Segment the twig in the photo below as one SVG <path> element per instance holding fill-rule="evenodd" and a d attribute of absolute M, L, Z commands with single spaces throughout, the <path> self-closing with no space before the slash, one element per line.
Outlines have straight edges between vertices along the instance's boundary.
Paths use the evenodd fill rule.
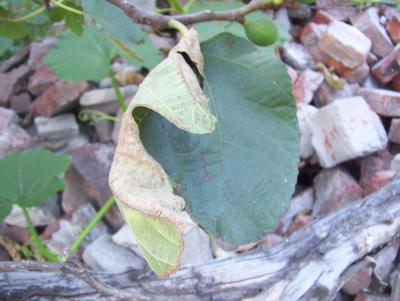
<path fill-rule="evenodd" d="M 221 21 L 244 22 L 244 16 L 255 11 L 265 9 L 272 6 L 272 0 L 254 0 L 247 4 L 239 8 L 230 10 L 220 11 L 216 11 L 206 10 L 201 12 L 186 14 L 175 16 L 169 16 L 146 11 L 137 7 L 129 1 L 123 0 L 107 0 L 111 3 L 123 10 L 127 16 L 137 23 L 144 24 L 152 26 L 156 30 L 164 30 L 169 28 L 168 23 L 171 19 L 175 19 L 185 25 L 188 25 L 212 20 L 217 21 Z"/>
<path fill-rule="evenodd" d="M 0 296 L 6 296 L 9 301 L 29 300 L 26 296 L 38 297 L 49 295 L 59 297 L 51 300 L 109 301 L 111 297 L 119 296 L 121 301 L 130 296 L 142 300 L 148 299 L 159 301 L 169 298 L 173 300 L 187 300 L 195 296 L 202 300 L 211 298 L 215 300 L 238 300 L 261 293 L 264 300 L 286 300 L 331 301 L 344 282 L 357 272 L 357 262 L 372 252 L 390 242 L 400 234 L 400 178 L 396 178 L 388 186 L 365 198 L 320 218 L 291 235 L 288 239 L 269 249 L 260 249 L 254 253 L 248 252 L 241 255 L 197 265 L 182 267 L 175 275 L 168 279 L 159 279 L 150 274 L 144 275 L 139 270 L 116 274 L 82 272 L 79 267 L 68 265 L 69 270 L 59 264 L 39 263 L 0 263 Z M 27 272 L 26 269 L 36 269 L 44 264 L 43 272 Z M 109 297 L 101 297 L 100 293 Z"/>

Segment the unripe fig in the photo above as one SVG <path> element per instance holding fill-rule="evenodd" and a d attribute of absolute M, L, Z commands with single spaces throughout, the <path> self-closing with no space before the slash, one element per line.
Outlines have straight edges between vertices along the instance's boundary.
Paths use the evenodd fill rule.
<path fill-rule="evenodd" d="M 278 30 L 273 22 L 265 19 L 259 19 L 255 20 L 245 20 L 244 26 L 247 38 L 252 42 L 257 45 L 262 46 L 266 46 L 271 45 L 275 43 L 278 37 Z"/>

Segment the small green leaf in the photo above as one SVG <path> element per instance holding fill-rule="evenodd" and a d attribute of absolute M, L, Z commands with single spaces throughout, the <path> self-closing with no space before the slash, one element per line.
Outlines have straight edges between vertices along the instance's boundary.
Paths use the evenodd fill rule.
<path fill-rule="evenodd" d="M 65 80 L 77 81 L 90 80 L 97 81 L 102 79 L 107 76 L 111 71 L 111 60 L 115 51 L 115 47 L 107 38 L 103 33 L 93 27 L 85 26 L 83 34 L 79 37 L 75 35 L 69 30 L 63 33 L 49 54 L 45 57 L 44 62 L 57 73 L 59 77 Z"/>
<path fill-rule="evenodd" d="M 69 158 L 65 156 L 57 155 L 45 150 L 27 150 L 22 152 L 15 152 L 8 155 L 0 160 L 0 220 L 7 216 L 12 205 L 15 204 L 25 208 L 41 206 L 43 202 L 60 190 L 64 187 L 64 183 L 58 176 L 66 170 L 70 163 Z"/>
<path fill-rule="evenodd" d="M 31 28 L 27 23 L 23 22 L 12 22 L 1 20 L 0 23 L 0 36 L 7 37 L 5 38 L 15 39 L 22 38 L 26 36 L 30 33 L 31 29 Z"/>
<path fill-rule="evenodd" d="M 99 0 L 95 1 L 91 0 L 83 0 L 82 3 L 85 14 L 86 14 L 94 18 L 97 23 L 101 26 L 103 30 L 112 35 L 119 38 L 127 43 L 129 42 L 133 43 L 141 41 L 145 37 L 144 33 L 138 25 L 133 22 L 130 18 L 126 16 L 122 10 L 104 0 Z"/>

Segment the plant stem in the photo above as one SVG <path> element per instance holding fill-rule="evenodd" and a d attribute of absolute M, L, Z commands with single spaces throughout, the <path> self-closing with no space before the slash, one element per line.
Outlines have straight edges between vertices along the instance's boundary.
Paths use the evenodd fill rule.
<path fill-rule="evenodd" d="M 189 12 L 189 11 L 193 5 L 195 1 L 196 0 L 189 0 L 185 6 L 184 7 L 184 12 L 185 14 Z"/>
<path fill-rule="evenodd" d="M 42 13 L 46 10 L 46 7 L 44 5 L 36 10 L 26 15 L 16 18 L 0 18 L 0 20 L 5 21 L 11 22 L 15 23 L 24 21 L 32 18 Z"/>
<path fill-rule="evenodd" d="M 112 71 L 110 73 L 110 77 L 112 82 L 112 86 L 116 94 L 119 105 L 122 111 L 125 112 L 127 108 L 127 106 L 119 88 L 119 86 L 118 82 L 115 77 Z"/>
<path fill-rule="evenodd" d="M 69 251 L 72 253 L 76 252 L 82 243 L 96 225 L 104 216 L 111 208 L 115 203 L 115 198 L 112 196 L 102 207 L 97 213 L 94 217 L 89 223 L 83 230 L 77 238 L 69 248 Z"/>
<path fill-rule="evenodd" d="M 54 0 L 50 0 L 50 2 L 57 6 L 58 6 L 70 12 L 81 15 L 83 15 L 85 14 L 81 11 L 66 5 L 61 2 L 63 2 L 62 0 L 58 1 Z"/>
<path fill-rule="evenodd" d="M 182 23 L 174 19 L 170 19 L 168 22 L 168 27 L 172 29 L 175 29 L 182 33 L 184 35 L 186 35 L 188 32 L 189 31 L 187 27 Z"/>
<path fill-rule="evenodd" d="M 47 248 L 38 234 L 33 224 L 30 216 L 27 209 L 23 207 L 21 207 L 23 212 L 26 223 L 30 231 L 32 238 L 33 243 L 34 243 L 37 248 L 37 251 L 42 255 L 48 260 L 52 262 L 60 262 L 61 258 L 61 256 L 52 252 Z"/>

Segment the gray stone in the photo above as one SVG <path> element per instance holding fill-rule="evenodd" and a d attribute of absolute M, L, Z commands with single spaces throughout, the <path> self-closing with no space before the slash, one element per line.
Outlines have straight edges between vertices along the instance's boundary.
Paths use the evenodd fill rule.
<path fill-rule="evenodd" d="M 95 123 L 94 125 L 96 132 L 97 135 L 100 142 L 110 142 L 112 141 L 113 123 L 110 121 L 106 120 L 102 120 Z"/>
<path fill-rule="evenodd" d="M 129 249 L 136 253 L 138 255 L 144 258 L 142 251 L 141 251 L 134 233 L 129 228 L 128 224 L 124 224 L 112 237 L 112 241 L 116 244 Z"/>
<path fill-rule="evenodd" d="M 379 117 L 369 107 L 365 100 L 360 96 L 338 100 L 320 109 L 311 119 L 312 143 L 319 158 L 320 164 L 324 167 L 331 167 L 348 160 L 364 156 L 383 149 L 386 145 L 388 141 L 385 130 Z"/>
<path fill-rule="evenodd" d="M 355 68 L 365 63 L 369 52 L 371 48 L 371 41 L 361 32 L 357 29 L 343 22 L 338 21 L 334 21 L 329 24 L 327 29 L 321 37 L 318 44 L 322 51 L 345 66 L 351 68 Z"/>
<path fill-rule="evenodd" d="M 10 101 L 10 108 L 19 114 L 25 114 L 29 112 L 31 108 L 31 98 L 29 94 L 27 93 L 22 93 L 20 94 L 11 96 Z"/>
<path fill-rule="evenodd" d="M 13 69 L 7 73 L 0 73 L 0 105 L 6 106 L 8 104 L 10 97 L 11 97 L 18 82 L 28 75 L 30 71 L 29 67 L 26 65 L 22 65 L 18 67 L 14 69 Z"/>
<path fill-rule="evenodd" d="M 313 106 L 306 104 L 298 104 L 297 115 L 299 123 L 300 137 L 300 158 L 305 159 L 309 157 L 314 153 L 314 149 L 312 145 L 311 136 L 311 132 L 310 123 L 311 117 L 319 110 Z"/>
<path fill-rule="evenodd" d="M 19 120 L 19 118 L 16 113 L 12 110 L 5 108 L 0 107 L 0 131 L 2 131 L 14 124 L 17 124 Z"/>
<path fill-rule="evenodd" d="M 279 234 L 287 234 L 292 224 L 294 219 L 298 214 L 302 214 L 310 212 L 312 210 L 314 202 L 314 189 L 310 188 L 296 195 L 291 199 L 289 208 L 288 209 L 280 220 L 277 230 Z"/>
<path fill-rule="evenodd" d="M 39 137 L 44 140 L 49 139 L 61 139 L 76 136 L 79 132 L 79 127 L 74 115 L 70 114 L 60 115 L 52 118 L 42 117 L 36 117 L 34 120 L 37 130 Z"/>
<path fill-rule="evenodd" d="M 19 127 L 14 125 L 12 125 L 7 128 L 0 131 L 0 158 L 12 151 L 19 150 L 27 148 L 30 144 L 32 139 L 30 135 L 26 131 Z"/>
<path fill-rule="evenodd" d="M 359 13 L 351 18 L 351 21 L 353 25 L 367 36 L 371 40 L 372 44 L 372 52 L 381 57 L 388 55 L 393 49 L 393 45 L 384 27 L 379 22 L 378 8 L 372 7 L 368 9 Z"/>
<path fill-rule="evenodd" d="M 326 214 L 335 209 L 338 209 L 351 202 L 360 199 L 363 195 L 363 191 L 361 187 L 351 175 L 343 170 L 338 168 L 322 170 L 314 179 L 315 199 L 315 204 L 313 210 L 313 216 L 317 216 L 322 214 Z"/>
<path fill-rule="evenodd" d="M 92 106 L 112 103 L 117 103 L 117 97 L 113 88 L 106 88 L 102 89 L 92 90 L 87 92 L 82 95 L 79 102 L 81 106 L 86 107 L 90 107 Z M 129 96 L 133 96 L 136 92 L 138 88 L 136 85 L 128 85 L 120 88 L 122 96 L 125 98 Z"/>
<path fill-rule="evenodd" d="M 121 273 L 131 269 L 135 269 L 139 270 L 143 269 L 145 265 L 145 261 L 126 248 L 121 247 L 113 243 L 110 235 L 103 235 L 90 244 L 85 250 L 82 257 L 85 263 L 93 270 L 98 271 Z"/>
<path fill-rule="evenodd" d="M 111 191 L 108 184 L 108 177 L 114 153 L 114 149 L 113 145 L 95 143 L 91 144 L 87 144 L 77 149 L 72 152 L 72 166 L 82 179 L 81 183 L 90 198 L 96 200 L 98 206 L 102 206 L 112 195 Z M 123 219 L 117 207 L 115 206 L 106 214 L 106 219 L 114 229 L 119 229 L 123 224 Z"/>
<path fill-rule="evenodd" d="M 375 265 L 374 264 L 373 272 L 376 277 L 382 284 L 386 286 L 389 282 L 391 273 L 396 264 L 396 257 L 398 253 L 400 245 L 400 241 L 397 239 L 389 244 L 373 256 Z"/>
<path fill-rule="evenodd" d="M 213 258 L 210 239 L 209 235 L 205 232 L 199 227 L 194 224 L 184 233 L 184 243 L 185 247 L 180 260 L 182 266 L 192 265 L 205 263 L 212 260 Z"/>
<path fill-rule="evenodd" d="M 304 70 L 310 68 L 314 65 L 314 61 L 310 54 L 309 54 L 304 46 L 300 44 L 292 42 L 284 42 L 281 47 L 281 52 L 283 60 L 289 65 L 298 70 Z"/>

